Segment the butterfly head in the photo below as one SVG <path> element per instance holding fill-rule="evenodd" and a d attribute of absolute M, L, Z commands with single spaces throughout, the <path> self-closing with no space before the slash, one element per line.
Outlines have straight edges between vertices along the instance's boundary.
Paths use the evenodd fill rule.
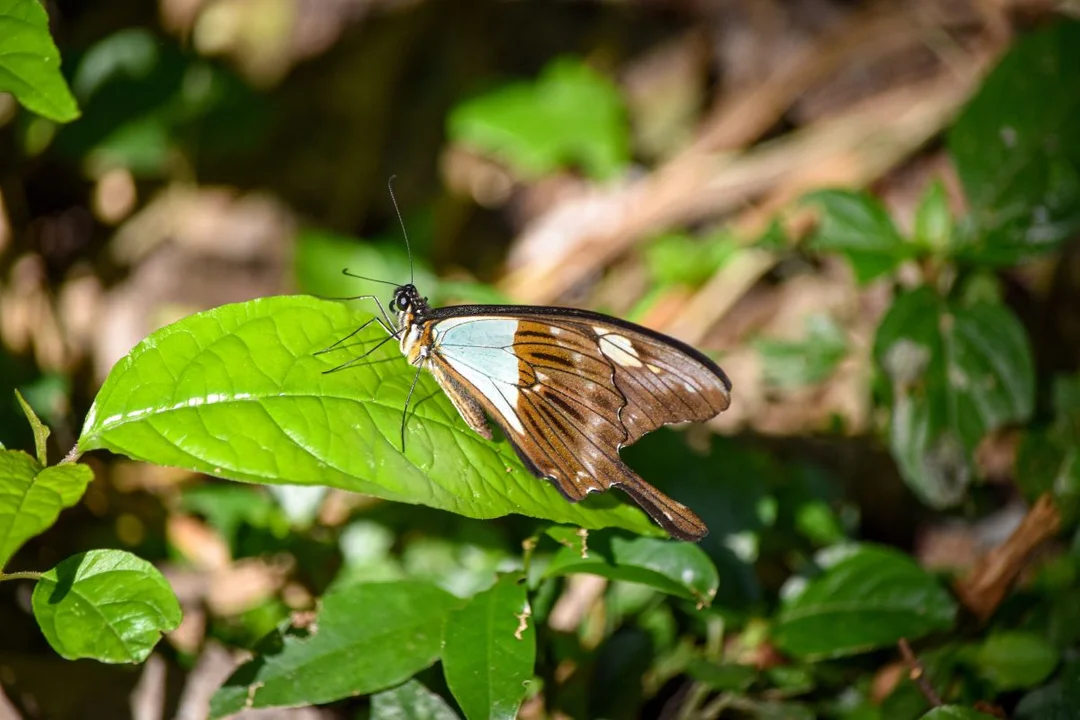
<path fill-rule="evenodd" d="M 416 287 L 411 283 L 396 287 L 391 301 L 392 307 L 400 319 L 410 318 L 414 319 L 422 315 L 428 308 L 427 298 L 422 297 Z"/>

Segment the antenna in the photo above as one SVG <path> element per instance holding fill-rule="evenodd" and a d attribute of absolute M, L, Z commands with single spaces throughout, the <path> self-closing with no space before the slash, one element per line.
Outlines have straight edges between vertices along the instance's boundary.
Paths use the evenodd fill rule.
<path fill-rule="evenodd" d="M 410 285 L 414 285 L 414 271 L 413 260 L 411 252 L 411 247 L 400 209 L 396 201 L 392 184 L 397 175 L 392 175 L 389 179 L 387 185 L 388 189 L 393 205 L 398 217 L 406 244 L 410 267 Z"/>
<path fill-rule="evenodd" d="M 368 277 L 352 273 L 347 268 L 342 270 L 343 275 L 357 279 L 379 283 L 390 285 L 397 287 L 399 286 L 397 284 L 392 282 Z"/>

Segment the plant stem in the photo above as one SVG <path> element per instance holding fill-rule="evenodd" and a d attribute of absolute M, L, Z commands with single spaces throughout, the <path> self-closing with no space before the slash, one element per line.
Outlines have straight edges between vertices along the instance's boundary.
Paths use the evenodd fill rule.
<path fill-rule="evenodd" d="M 20 571 L 22 572 L 4 573 L 0 572 L 0 582 L 11 580 L 27 579 L 34 580 L 38 580 L 42 577 L 43 573 L 36 571 Z"/>

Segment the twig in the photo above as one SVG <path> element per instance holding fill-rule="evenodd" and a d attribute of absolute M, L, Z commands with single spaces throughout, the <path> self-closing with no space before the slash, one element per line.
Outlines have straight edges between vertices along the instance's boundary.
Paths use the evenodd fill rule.
<path fill-rule="evenodd" d="M 944 704 L 942 700 L 930 683 L 926 675 L 924 666 L 914 654 L 906 638 L 901 638 L 898 643 L 901 655 L 910 668 L 909 677 L 917 686 L 932 707 L 938 707 Z"/>
<path fill-rule="evenodd" d="M 1005 542 L 989 551 L 968 573 L 953 585 L 962 605 L 983 622 L 991 617 L 1037 548 L 1059 531 L 1061 522 L 1060 513 L 1048 493 L 1038 499 L 1016 529 Z"/>

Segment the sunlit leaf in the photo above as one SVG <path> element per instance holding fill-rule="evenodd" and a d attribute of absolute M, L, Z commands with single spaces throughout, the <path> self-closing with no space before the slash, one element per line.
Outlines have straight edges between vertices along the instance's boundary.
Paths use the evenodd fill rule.
<path fill-rule="evenodd" d="M 57 122 L 70 122 L 79 116 L 78 107 L 60 71 L 60 54 L 49 33 L 49 19 L 44 7 L 38 0 L 0 0 L 0 37 L 3 43 L 0 47 L 0 91 L 10 92 L 31 111 Z"/>
<path fill-rule="evenodd" d="M 1080 135 L 1075 131 L 1080 122 L 1080 21 L 1065 21 L 1020 38 L 967 105 L 949 132 L 948 145 L 972 211 L 962 254 L 979 263 L 1010 264 L 1054 248 L 1080 230 Z"/>
<path fill-rule="evenodd" d="M 956 604 L 937 579 L 923 570 L 909 557 L 895 550 L 868 545 L 836 546 L 819 554 L 819 564 L 825 569 L 821 575 L 811 579 L 795 578 L 788 582 L 774 632 L 776 644 L 792 655 L 807 659 L 818 659 L 844 656 L 894 644 L 901 638 L 912 640 L 931 632 L 951 628 L 956 611 Z"/>
<path fill-rule="evenodd" d="M 647 268 L 658 283 L 665 285 L 675 284 L 696 287 L 705 282 L 739 252 L 740 244 L 733 235 L 722 233 L 700 238 L 680 233 L 666 233 L 652 240 L 644 249 Z"/>
<path fill-rule="evenodd" d="M 890 445 L 905 480 L 925 502 L 935 507 L 947 507 L 961 500 L 973 474 L 972 453 L 986 433 L 1031 416 L 1034 399 L 1034 366 L 1025 329 L 1005 305 L 984 303 L 962 306 L 940 300 L 930 288 L 923 287 L 899 296 L 877 330 L 875 357 L 891 383 L 892 405 Z"/>
<path fill-rule="evenodd" d="M 629 155 L 629 130 L 623 102 L 616 85 L 580 61 L 562 58 L 551 64 L 535 82 L 506 85 L 460 105 L 451 113 L 448 124 L 449 135 L 455 141 L 497 157 L 525 176 L 536 177 L 570 165 L 579 164 L 591 176 L 602 179 L 616 175 L 627 164 Z"/>
<path fill-rule="evenodd" d="M 50 434 L 49 428 L 43 424 L 27 401 L 25 400 L 20 392 L 16 389 L 15 393 L 17 400 L 31 426 L 35 440 L 35 448 L 38 463 L 42 466 L 48 465 L 47 454 L 47 440 Z"/>
<path fill-rule="evenodd" d="M 214 696 L 211 705 L 212 717 L 222 717 L 248 707 L 290 707 L 323 703 L 345 697 L 373 693 L 400 684 L 438 659 L 441 649 L 445 621 L 450 611 L 464 602 L 428 583 L 406 581 L 346 585 L 323 596 L 318 616 L 303 627 L 291 627 L 262 643 L 254 659 L 240 667 Z"/>
<path fill-rule="evenodd" d="M 318 356 L 312 355 L 354 330 L 371 316 L 351 312 L 345 305 L 303 297 L 279 297 L 226 306 L 192 316 L 152 334 L 114 367 L 88 415 L 78 444 L 81 452 L 101 447 L 141 460 L 182 467 L 238 481 L 283 484 L 323 484 L 403 502 L 428 505 L 479 519 L 517 513 L 590 527 L 618 526 L 646 533 L 658 532 L 639 510 L 606 493 L 572 505 L 551 485 L 526 471 L 508 442 L 484 440 L 467 426 L 428 373 L 421 374 L 407 417 L 406 452 L 400 452 L 402 413 L 415 371 L 389 342 L 367 361 L 340 372 L 323 374 L 387 337 L 375 326 L 351 342 L 366 343 Z"/>
<path fill-rule="evenodd" d="M 416 680 L 409 680 L 398 687 L 375 694 L 371 699 L 371 720 L 460 720 L 458 716 L 442 697 L 434 693 Z"/>
<path fill-rule="evenodd" d="M 536 653 L 535 623 L 532 619 L 525 586 L 516 575 L 505 575 L 491 588 L 472 597 L 465 606 L 450 613 L 446 626 L 442 661 L 447 683 L 465 714 L 471 720 L 504 718 L 513 720 L 527 691 L 529 680 L 533 675 Z"/>
<path fill-rule="evenodd" d="M 0 570 L 5 565 L 24 542 L 51 527 L 56 521 L 61 510 L 76 504 L 94 475 L 88 466 L 72 463 L 44 468 L 30 456 L 18 451 L 0 451 Z"/>
<path fill-rule="evenodd" d="M 137 663 L 145 660 L 164 632 L 176 629 L 182 620 L 180 606 L 169 584 L 158 570 L 145 560 L 119 550 L 93 550 L 67 559 L 44 574 L 35 587 L 32 597 L 34 615 L 49 643 L 58 654 L 67 659 L 89 658 L 108 663 Z"/>
<path fill-rule="evenodd" d="M 607 533 L 589 533 L 584 556 L 579 547 L 565 547 L 558 552 L 545 570 L 548 577 L 577 573 L 590 573 L 613 579 L 642 583 L 667 593 L 693 600 L 706 605 L 711 602 L 717 591 L 719 579 L 715 566 L 704 552 L 694 544 L 655 538 L 627 538 Z"/>

